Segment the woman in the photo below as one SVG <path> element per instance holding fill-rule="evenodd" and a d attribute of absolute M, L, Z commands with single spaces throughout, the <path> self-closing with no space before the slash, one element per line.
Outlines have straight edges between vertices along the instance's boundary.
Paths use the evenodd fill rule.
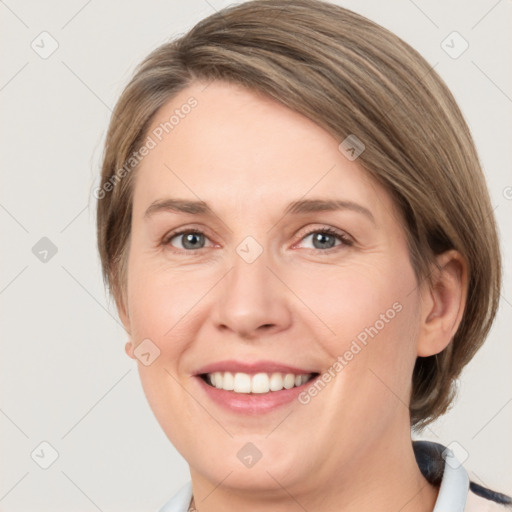
<path fill-rule="evenodd" d="M 169 439 L 190 465 L 191 482 L 160 510 L 165 511 L 343 510 L 420 511 L 501 510 L 511 499 L 470 482 L 465 470 L 445 446 L 411 442 L 411 427 L 421 428 L 444 413 L 452 400 L 454 381 L 485 340 L 497 309 L 500 285 L 500 257 L 492 208 L 471 136 L 453 97 L 439 77 L 416 51 L 385 29 L 341 7 L 314 0 L 258 0 L 225 9 L 201 21 L 189 33 L 155 50 L 140 66 L 117 103 L 108 132 L 98 199 L 98 241 L 104 272 L 129 337 L 125 352 L 138 361 L 141 381 L 150 406 Z"/>

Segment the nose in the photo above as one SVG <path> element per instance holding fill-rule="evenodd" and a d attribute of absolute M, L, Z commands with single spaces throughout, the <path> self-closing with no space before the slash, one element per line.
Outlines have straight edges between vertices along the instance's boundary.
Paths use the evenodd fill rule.
<path fill-rule="evenodd" d="M 253 262 L 249 263 L 235 253 L 232 268 L 219 285 L 217 299 L 215 303 L 214 317 L 217 329 L 235 334 L 238 337 L 247 340 L 254 340 L 263 335 L 275 334 L 290 327 L 292 317 L 290 309 L 290 292 L 276 276 L 275 264 L 270 270 L 271 262 L 265 251 Z"/>

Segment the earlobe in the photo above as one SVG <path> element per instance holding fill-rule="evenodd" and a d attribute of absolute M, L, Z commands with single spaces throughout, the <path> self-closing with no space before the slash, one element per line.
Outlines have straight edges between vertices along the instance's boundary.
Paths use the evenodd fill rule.
<path fill-rule="evenodd" d="M 125 345 L 125 351 L 128 356 L 133 359 L 135 359 L 135 357 L 133 353 L 133 345 L 131 341 L 128 341 Z"/>
<path fill-rule="evenodd" d="M 417 356 L 422 357 L 427 357 L 438 353 L 445 349 L 452 339 L 460 324 L 465 307 L 468 282 L 467 264 L 458 251 L 450 250 L 437 257 L 438 268 L 434 269 L 432 276 L 431 283 L 425 285 L 425 289 L 422 293 L 422 309 L 420 331 L 417 349 Z"/>

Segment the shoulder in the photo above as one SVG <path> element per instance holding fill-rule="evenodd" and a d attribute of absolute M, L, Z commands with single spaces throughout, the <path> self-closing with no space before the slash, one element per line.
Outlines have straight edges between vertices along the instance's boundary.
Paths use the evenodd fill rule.
<path fill-rule="evenodd" d="M 504 512 L 512 510 L 509 506 L 496 502 L 491 499 L 487 499 L 477 494 L 470 489 L 467 497 L 466 506 L 463 512 Z"/>
<path fill-rule="evenodd" d="M 427 441 L 414 441 L 413 446 L 418 465 L 424 477 L 433 485 L 440 488 L 434 512 L 446 511 L 455 512 L 512 512 L 512 498 L 508 496 L 482 486 L 470 480 L 468 473 L 450 449 L 440 444 Z"/>

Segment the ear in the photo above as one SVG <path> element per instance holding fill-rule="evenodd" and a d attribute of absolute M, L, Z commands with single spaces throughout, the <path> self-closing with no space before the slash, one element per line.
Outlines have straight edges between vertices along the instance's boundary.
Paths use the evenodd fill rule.
<path fill-rule="evenodd" d="M 130 341 L 128 341 L 125 345 L 125 351 L 128 356 L 133 359 L 137 359 L 136 358 L 134 355 L 134 347 L 132 342 Z"/>
<path fill-rule="evenodd" d="M 458 251 L 451 250 L 439 255 L 436 259 L 439 267 L 434 267 L 431 277 L 431 282 L 425 282 L 421 294 L 421 322 L 416 354 L 420 357 L 427 357 L 441 352 L 450 342 L 458 329 L 465 308 L 468 284 L 468 274 L 466 261 Z"/>
<path fill-rule="evenodd" d="M 116 305 L 118 312 L 119 317 L 128 335 L 131 335 L 130 322 L 129 314 L 126 305 L 125 307 L 126 301 L 124 296 L 117 296 L 115 299 Z M 133 359 L 136 359 L 134 355 L 134 347 L 132 341 L 128 341 L 125 345 L 125 351 L 128 356 Z"/>
<path fill-rule="evenodd" d="M 131 335 L 129 312 L 127 307 L 127 303 L 125 294 L 121 293 L 114 293 L 114 298 L 119 317 L 123 325 L 126 332 Z"/>

